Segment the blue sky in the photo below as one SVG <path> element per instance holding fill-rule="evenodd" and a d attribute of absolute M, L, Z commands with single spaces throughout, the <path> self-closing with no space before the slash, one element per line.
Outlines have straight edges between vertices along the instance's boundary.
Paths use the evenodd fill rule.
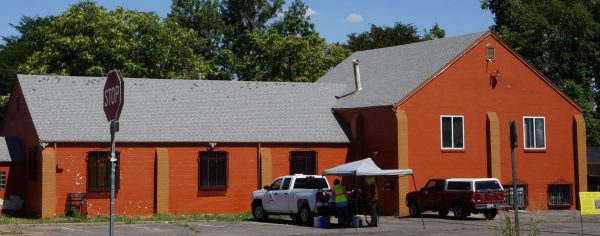
<path fill-rule="evenodd" d="M 480 8 L 480 0 L 459 0 L 455 1 L 441 0 L 425 0 L 411 1 L 389 0 L 303 0 L 310 7 L 311 17 L 316 26 L 318 32 L 329 42 L 345 42 L 348 34 L 363 32 L 369 30 L 371 24 L 393 26 L 395 22 L 409 23 L 417 26 L 419 30 L 428 29 L 437 22 L 446 31 L 446 37 L 487 30 L 490 25 L 494 24 L 492 15 L 489 11 L 485 11 Z M 79 0 L 20 0 L 16 1 L 4 1 L 0 10 L 0 36 L 17 35 L 16 30 L 9 24 L 17 24 L 21 16 L 40 16 L 57 15 Z M 167 0 L 131 0 L 127 1 L 107 0 L 100 0 L 96 3 L 109 9 L 113 9 L 119 6 L 140 11 L 149 11 L 156 12 L 160 17 L 165 17 L 169 13 L 171 1 Z M 293 0 L 287 0 L 288 4 Z"/>

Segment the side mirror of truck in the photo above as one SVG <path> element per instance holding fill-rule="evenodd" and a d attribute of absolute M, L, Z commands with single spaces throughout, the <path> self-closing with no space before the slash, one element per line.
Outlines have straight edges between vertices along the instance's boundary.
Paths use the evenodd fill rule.
<path fill-rule="evenodd" d="M 427 190 L 425 188 L 421 188 L 420 190 L 421 192 L 425 192 Z"/>
<path fill-rule="evenodd" d="M 270 190 L 268 185 L 266 185 L 262 188 L 268 191 Z"/>

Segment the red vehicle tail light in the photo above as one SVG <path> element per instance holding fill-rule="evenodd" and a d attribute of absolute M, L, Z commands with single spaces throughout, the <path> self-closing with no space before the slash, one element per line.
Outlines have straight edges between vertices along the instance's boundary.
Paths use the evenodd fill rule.
<path fill-rule="evenodd" d="M 471 196 L 471 201 L 474 202 L 478 202 L 482 200 L 482 197 L 480 193 L 473 192 Z"/>

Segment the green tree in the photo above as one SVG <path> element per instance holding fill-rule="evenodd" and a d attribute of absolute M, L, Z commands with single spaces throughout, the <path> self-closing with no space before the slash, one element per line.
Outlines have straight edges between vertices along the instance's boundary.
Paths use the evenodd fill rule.
<path fill-rule="evenodd" d="M 424 40 L 429 40 L 440 39 L 445 37 L 445 30 L 440 27 L 439 26 L 436 22 L 432 27 L 432 28 L 428 30 L 424 30 L 423 39 Z"/>
<path fill-rule="evenodd" d="M 348 35 L 347 46 L 352 51 L 359 51 L 407 44 L 422 41 L 445 37 L 445 30 L 441 29 L 437 23 L 428 31 L 424 30 L 424 36 L 419 36 L 417 27 L 411 24 L 404 24 L 396 21 L 394 27 L 382 26 L 378 26 L 371 24 L 370 30 L 359 34 L 355 33 Z"/>
<path fill-rule="evenodd" d="M 44 43 L 42 30 L 48 26 L 53 18 L 51 17 L 38 17 L 34 18 L 30 17 L 22 17 L 19 25 L 13 25 L 22 36 L 16 37 L 17 36 L 3 37 L 5 44 L 0 46 L 0 95 L 5 95 L 11 92 L 18 70 L 19 65 L 25 62 L 27 59 L 33 52 L 35 48 L 41 48 Z"/>
<path fill-rule="evenodd" d="M 260 76 L 260 69 L 255 62 L 264 49 L 266 45 L 260 45 L 259 38 L 264 36 L 267 32 L 269 27 L 268 22 L 273 20 L 276 17 L 277 13 L 282 11 L 284 0 L 223 0 L 220 7 L 223 20 L 227 25 L 223 40 L 224 44 L 216 63 L 221 67 L 221 77 L 225 76 L 231 78 L 234 73 L 242 80 L 253 80 Z"/>
<path fill-rule="evenodd" d="M 542 1 L 526 0 L 481 0 L 482 9 L 489 9 L 495 16 L 495 24 L 491 27 L 504 40 L 560 88 L 584 109 L 587 128 L 587 139 L 589 145 L 600 145 L 600 123 L 598 119 L 600 115 L 597 108 L 600 100 L 598 79 L 600 74 L 600 16 L 600 7 L 598 1 L 570 0 L 546 0 Z"/>
<path fill-rule="evenodd" d="M 277 13 L 281 11 L 284 4 L 284 0 L 223 0 L 221 4 L 221 10 L 224 21 L 230 26 L 230 30 L 226 36 L 226 41 L 233 40 L 240 35 L 244 34 L 246 31 L 260 33 L 264 33 L 268 27 L 267 23 L 275 17 Z"/>
<path fill-rule="evenodd" d="M 202 72 L 207 73 L 210 69 L 203 60 L 202 56 L 195 53 L 193 49 L 199 43 L 204 43 L 198 40 L 194 31 L 181 28 L 174 22 L 169 20 L 163 21 L 154 13 L 145 13 L 118 8 L 114 10 L 108 11 L 92 2 L 82 2 L 72 6 L 60 15 L 55 17 L 49 18 L 48 23 L 41 26 L 29 25 L 30 21 L 22 21 L 21 28 L 34 28 L 41 41 L 28 42 L 28 38 L 21 37 L 15 40 L 26 45 L 34 44 L 31 55 L 28 56 L 25 62 L 19 65 L 18 70 L 28 73 L 39 74 L 50 74 L 103 76 L 111 69 L 117 68 L 122 70 L 123 74 L 130 77 L 176 78 L 194 78 L 196 74 Z"/>
<path fill-rule="evenodd" d="M 330 68 L 334 66 L 349 55 L 349 51 L 335 45 L 327 45 L 314 28 L 314 24 L 310 22 L 310 17 L 306 15 L 308 8 L 301 0 L 295 0 L 283 14 L 282 19 L 274 23 L 270 28 L 268 33 L 264 37 L 257 36 L 255 44 L 258 47 L 264 46 L 260 54 L 257 58 L 257 62 L 260 74 L 254 80 L 260 80 L 288 81 L 301 82 L 314 82 Z"/>
<path fill-rule="evenodd" d="M 172 0 L 171 11 L 168 15 L 168 18 L 173 20 L 183 27 L 188 29 L 192 29 L 197 32 L 197 36 L 207 43 L 196 49 L 197 51 L 201 52 L 204 57 L 208 59 L 212 59 L 217 55 L 219 47 L 221 46 L 223 36 L 226 30 L 226 25 L 219 10 L 220 5 L 218 0 Z"/>
<path fill-rule="evenodd" d="M 314 25 L 307 14 L 308 7 L 301 0 L 296 0 L 291 3 L 288 9 L 282 10 L 283 0 L 264 0 L 250 1 L 230 0 L 221 2 L 221 9 L 227 30 L 224 37 L 223 44 L 216 59 L 216 63 L 220 69 L 218 77 L 228 79 L 234 74 L 241 80 L 311 82 L 316 80 L 348 55 L 349 51 L 335 45 L 328 45 L 317 33 Z M 282 17 L 277 17 L 278 12 Z"/>

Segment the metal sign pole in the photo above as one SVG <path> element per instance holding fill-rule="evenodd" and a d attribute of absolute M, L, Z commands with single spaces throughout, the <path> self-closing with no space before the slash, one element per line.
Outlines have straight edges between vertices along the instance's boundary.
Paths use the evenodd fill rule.
<path fill-rule="evenodd" d="M 116 162 L 117 160 L 115 152 L 116 141 L 115 138 L 115 133 L 118 132 L 118 121 L 111 121 L 110 125 L 111 141 L 111 158 L 110 156 L 111 169 L 110 182 L 111 180 L 110 199 L 110 236 L 114 236 L 114 218 L 115 204 L 114 200 L 115 196 L 115 182 Z"/>
<path fill-rule="evenodd" d="M 510 133 L 511 149 L 512 174 L 512 197 L 514 209 L 515 223 L 515 230 L 516 236 L 520 236 L 519 223 L 518 211 L 517 198 L 517 184 L 516 165 L 515 150 L 518 145 L 517 136 L 517 127 L 515 121 L 511 121 L 509 124 Z"/>
<path fill-rule="evenodd" d="M 113 236 L 114 232 L 115 192 L 115 175 L 117 158 L 115 152 L 115 135 L 119 130 L 119 125 L 118 121 L 122 110 L 124 99 L 124 82 L 119 70 L 113 70 L 108 73 L 103 91 L 103 109 L 106 117 L 110 124 L 111 143 L 110 170 L 110 180 L 111 184 L 110 189 L 110 228 L 109 235 Z"/>
<path fill-rule="evenodd" d="M 519 230 L 519 218 L 518 214 L 517 195 L 517 187 L 516 172 L 516 168 L 515 151 L 513 147 L 511 152 L 512 166 L 512 175 L 513 183 L 512 187 L 513 187 L 512 195 L 514 209 L 515 221 L 515 231 L 517 236 L 519 236 L 520 235 Z"/>

